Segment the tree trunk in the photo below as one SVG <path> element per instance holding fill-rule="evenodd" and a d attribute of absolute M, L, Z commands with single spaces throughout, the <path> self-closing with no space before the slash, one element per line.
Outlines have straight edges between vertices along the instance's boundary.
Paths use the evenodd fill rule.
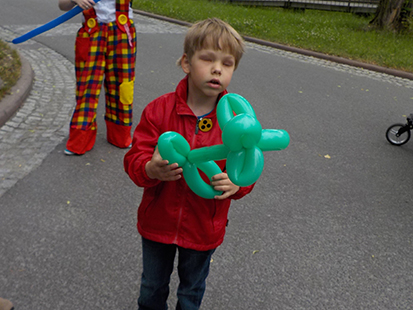
<path fill-rule="evenodd" d="M 379 29 L 386 29 L 393 30 L 399 32 L 408 29 L 409 25 L 409 18 L 412 14 L 413 0 L 380 0 L 379 4 L 376 11 L 374 18 L 370 22 L 370 24 Z"/>

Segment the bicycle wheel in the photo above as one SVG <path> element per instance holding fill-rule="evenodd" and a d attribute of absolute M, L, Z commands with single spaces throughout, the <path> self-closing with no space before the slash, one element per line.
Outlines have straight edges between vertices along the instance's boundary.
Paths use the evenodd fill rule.
<path fill-rule="evenodd" d="M 386 132 L 386 137 L 389 143 L 399 146 L 404 144 L 408 142 L 410 138 L 411 134 L 410 129 L 408 129 L 401 134 L 402 135 L 397 135 L 399 131 L 399 129 L 408 125 L 399 123 L 400 124 L 395 124 L 389 127 Z"/>

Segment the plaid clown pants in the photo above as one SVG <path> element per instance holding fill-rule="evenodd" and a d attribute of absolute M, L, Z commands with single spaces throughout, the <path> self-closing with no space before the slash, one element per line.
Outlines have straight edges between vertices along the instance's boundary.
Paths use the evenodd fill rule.
<path fill-rule="evenodd" d="M 127 148 L 131 142 L 132 111 L 135 71 L 136 49 L 136 34 L 134 25 L 131 20 L 129 39 L 127 33 L 121 31 L 115 22 L 107 24 L 97 23 L 92 33 L 87 26 L 82 27 L 78 32 L 76 40 L 75 53 L 76 81 L 76 107 L 71 120 L 69 138 L 66 145 L 67 149 L 77 154 L 83 154 L 93 148 L 96 138 L 97 129 L 96 114 L 102 84 L 104 80 L 106 106 L 105 119 L 107 130 L 107 139 L 109 143 L 121 148 Z"/>

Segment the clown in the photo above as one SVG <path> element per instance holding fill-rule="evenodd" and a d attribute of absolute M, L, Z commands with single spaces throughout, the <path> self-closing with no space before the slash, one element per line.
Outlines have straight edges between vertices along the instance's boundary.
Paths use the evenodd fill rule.
<path fill-rule="evenodd" d="M 107 138 L 108 142 L 120 148 L 128 148 L 131 143 L 132 110 L 135 74 L 136 46 L 136 34 L 134 25 L 132 20 L 133 14 L 130 4 L 130 0 L 100 0 L 97 4 L 92 0 L 59 0 L 59 8 L 64 11 L 68 11 L 77 5 L 83 9 L 83 24 L 77 34 L 75 46 L 76 92 L 76 107 L 71 120 L 69 138 L 66 145 L 65 155 L 72 155 L 76 154 L 81 155 L 93 148 L 96 138 L 97 130 L 96 113 L 101 87 L 104 81 L 106 105 L 105 119 L 107 130 Z"/>

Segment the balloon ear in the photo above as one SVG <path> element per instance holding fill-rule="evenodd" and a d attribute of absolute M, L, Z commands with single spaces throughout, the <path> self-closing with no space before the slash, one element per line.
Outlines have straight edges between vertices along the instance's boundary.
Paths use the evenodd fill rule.
<path fill-rule="evenodd" d="M 158 139 L 158 149 L 160 154 L 162 158 L 168 160 L 170 164 L 174 163 L 178 163 L 178 167 L 183 167 L 187 161 L 187 157 L 190 151 L 190 147 L 188 143 L 183 136 L 175 132 L 169 131 L 163 133 Z"/>

